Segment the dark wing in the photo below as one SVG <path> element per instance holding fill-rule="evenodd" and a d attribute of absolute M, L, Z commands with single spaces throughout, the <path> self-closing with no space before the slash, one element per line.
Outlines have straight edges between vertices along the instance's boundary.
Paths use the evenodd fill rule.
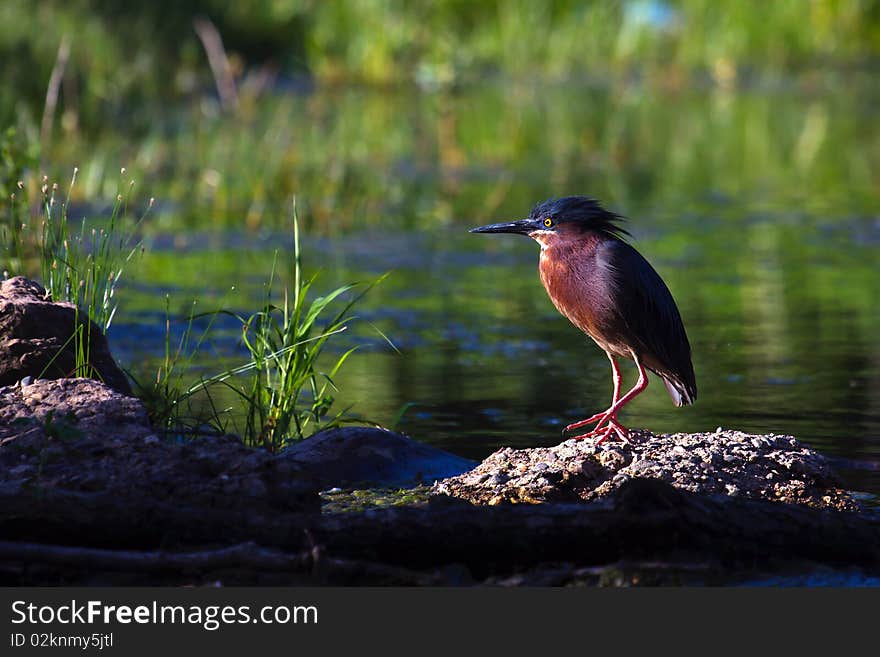
<path fill-rule="evenodd" d="M 619 240 L 608 240 L 601 248 L 598 261 L 610 274 L 609 278 L 616 317 L 617 330 L 647 368 L 664 378 L 673 401 L 678 405 L 693 403 L 697 395 L 696 383 L 691 358 L 691 349 L 679 311 L 667 286 L 650 264 L 633 247 Z"/>

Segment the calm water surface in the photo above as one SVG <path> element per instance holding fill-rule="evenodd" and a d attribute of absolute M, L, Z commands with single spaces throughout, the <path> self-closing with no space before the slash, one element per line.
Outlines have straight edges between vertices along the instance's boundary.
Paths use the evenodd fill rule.
<path fill-rule="evenodd" d="M 364 345 L 338 376 L 340 408 L 351 404 L 360 415 L 388 425 L 405 409 L 397 427 L 418 439 L 477 459 L 502 446 L 524 447 L 559 443 L 563 425 L 608 406 L 611 390 L 610 370 L 605 354 L 554 310 L 537 278 L 538 246 L 523 237 L 469 235 L 468 226 L 525 216 L 531 203 L 553 195 L 589 192 L 629 217 L 635 245 L 665 278 L 680 308 L 693 348 L 700 397 L 695 406 L 675 409 L 657 379 L 623 414 L 624 423 L 658 432 L 713 430 L 717 427 L 794 435 L 831 457 L 850 489 L 880 494 L 880 217 L 878 208 L 876 93 L 871 87 L 845 95 L 785 89 L 729 95 L 698 91 L 685 97 L 634 101 L 623 92 L 567 89 L 500 103 L 507 90 L 494 88 L 459 94 L 439 109 L 428 101 L 427 119 L 406 125 L 405 118 L 422 115 L 412 99 L 363 92 L 320 105 L 334 119 L 383 107 L 384 116 L 400 104 L 399 132 L 431 133 L 451 117 L 482 116 L 472 132 L 488 143 L 474 150 L 466 129 L 458 129 L 459 152 L 451 155 L 444 137 L 412 158 L 397 153 L 361 154 L 356 167 L 385 172 L 368 185 L 352 185 L 350 206 L 338 205 L 350 225 L 346 233 L 305 239 L 305 266 L 320 271 L 319 288 L 393 273 L 365 299 L 349 331 L 336 342 L 337 353 L 354 343 Z M 203 311 L 225 306 L 246 314 L 258 309 L 275 249 L 284 267 L 292 238 L 287 233 L 167 227 L 173 216 L 155 229 L 147 255 L 131 270 L 111 337 L 114 352 L 137 372 L 150 372 L 164 350 L 162 296 L 169 293 L 174 311 L 184 313 L 194 297 Z M 243 360 L 235 324 L 221 321 L 197 364 L 206 375 Z M 400 353 L 391 350 L 373 327 L 391 337 Z M 506 134 L 491 127 L 498 124 L 520 126 Z M 625 383 L 635 382 L 634 368 L 626 364 Z M 542 117 L 541 106 L 568 108 Z"/>

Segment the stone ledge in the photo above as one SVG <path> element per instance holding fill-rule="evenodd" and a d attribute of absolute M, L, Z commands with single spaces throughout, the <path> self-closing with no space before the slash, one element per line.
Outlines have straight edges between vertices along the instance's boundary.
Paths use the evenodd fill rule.
<path fill-rule="evenodd" d="M 636 477 L 658 479 L 688 492 L 725 495 L 805 505 L 810 507 L 852 511 L 859 510 L 859 503 L 846 492 L 824 457 L 792 437 L 772 434 L 756 435 L 730 430 L 659 435 L 636 431 L 630 444 L 609 441 L 598 445 L 592 440 L 568 440 L 554 447 L 523 449 L 506 448 L 495 452 L 470 472 L 435 483 L 433 493 L 457 497 L 479 504 L 592 501 L 609 496 L 623 484 Z"/>

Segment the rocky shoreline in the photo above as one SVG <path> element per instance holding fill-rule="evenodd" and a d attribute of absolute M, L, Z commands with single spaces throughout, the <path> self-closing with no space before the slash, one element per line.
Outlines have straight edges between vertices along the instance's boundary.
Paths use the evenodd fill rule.
<path fill-rule="evenodd" d="M 234 436 L 165 440 L 151 427 L 140 402 L 89 379 L 57 379 L 0 387 L 0 581 L 6 584 L 230 583 L 325 584 L 725 584 L 756 577 L 856 570 L 870 578 L 880 571 L 880 517 L 847 494 L 823 457 L 788 436 L 755 436 L 733 431 L 665 436 L 642 433 L 632 444 L 567 441 L 551 448 L 501 449 L 478 465 L 383 429 L 356 427 L 322 433 L 278 454 L 245 447 Z M 327 490 L 375 489 L 386 502 L 354 508 L 327 503 Z"/>

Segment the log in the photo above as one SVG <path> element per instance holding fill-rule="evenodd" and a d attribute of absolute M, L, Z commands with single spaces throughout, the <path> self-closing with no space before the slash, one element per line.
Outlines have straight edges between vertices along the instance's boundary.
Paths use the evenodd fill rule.
<path fill-rule="evenodd" d="M 62 568 L 70 572 L 86 573 L 91 578 L 108 571 L 136 572 L 148 582 L 155 581 L 150 575 L 170 575 L 180 577 L 185 573 L 200 573 L 203 579 L 217 572 L 247 572 L 246 582 L 259 575 L 265 582 L 267 574 L 277 574 L 281 582 L 295 581 L 300 584 L 344 584 L 352 580 L 360 583 L 426 585 L 440 582 L 436 577 L 402 568 L 353 560 L 328 558 L 319 548 L 297 553 L 262 547 L 250 542 L 214 549 L 191 551 L 169 551 L 165 550 L 143 551 L 74 547 L 0 540 L 0 563 L 7 572 L 17 569 L 22 576 L 29 564 L 38 564 L 44 570 L 48 567 Z"/>
<path fill-rule="evenodd" d="M 208 544 L 225 545 L 252 540 L 268 546 L 301 546 L 305 544 L 305 532 L 314 514 L 285 513 L 276 509 L 233 509 L 185 504 L 175 504 L 142 496 L 122 496 L 112 491 L 87 492 L 4 483 L 0 488 L 0 538 L 63 545 L 117 549 L 154 549 L 165 546 L 176 547 Z"/>
<path fill-rule="evenodd" d="M 438 500 L 423 508 L 393 508 L 342 514 L 269 513 L 198 509 L 79 493 L 0 490 L 0 534 L 5 540 L 82 548 L 156 550 L 214 549 L 252 540 L 261 549 L 275 549 L 299 554 L 318 548 L 329 558 L 426 573 L 431 578 L 449 566 L 463 567 L 476 581 L 523 571 L 558 561 L 585 568 L 630 560 L 706 564 L 724 572 L 767 569 L 773 564 L 817 564 L 834 567 L 858 567 L 870 572 L 880 571 L 880 518 L 877 514 L 819 510 L 791 504 L 688 493 L 656 480 L 633 479 L 606 501 L 582 504 L 474 506 L 458 500 Z M 11 547 L 0 555 L 0 563 L 19 561 Z M 365 576 L 360 583 L 376 581 Z"/>

